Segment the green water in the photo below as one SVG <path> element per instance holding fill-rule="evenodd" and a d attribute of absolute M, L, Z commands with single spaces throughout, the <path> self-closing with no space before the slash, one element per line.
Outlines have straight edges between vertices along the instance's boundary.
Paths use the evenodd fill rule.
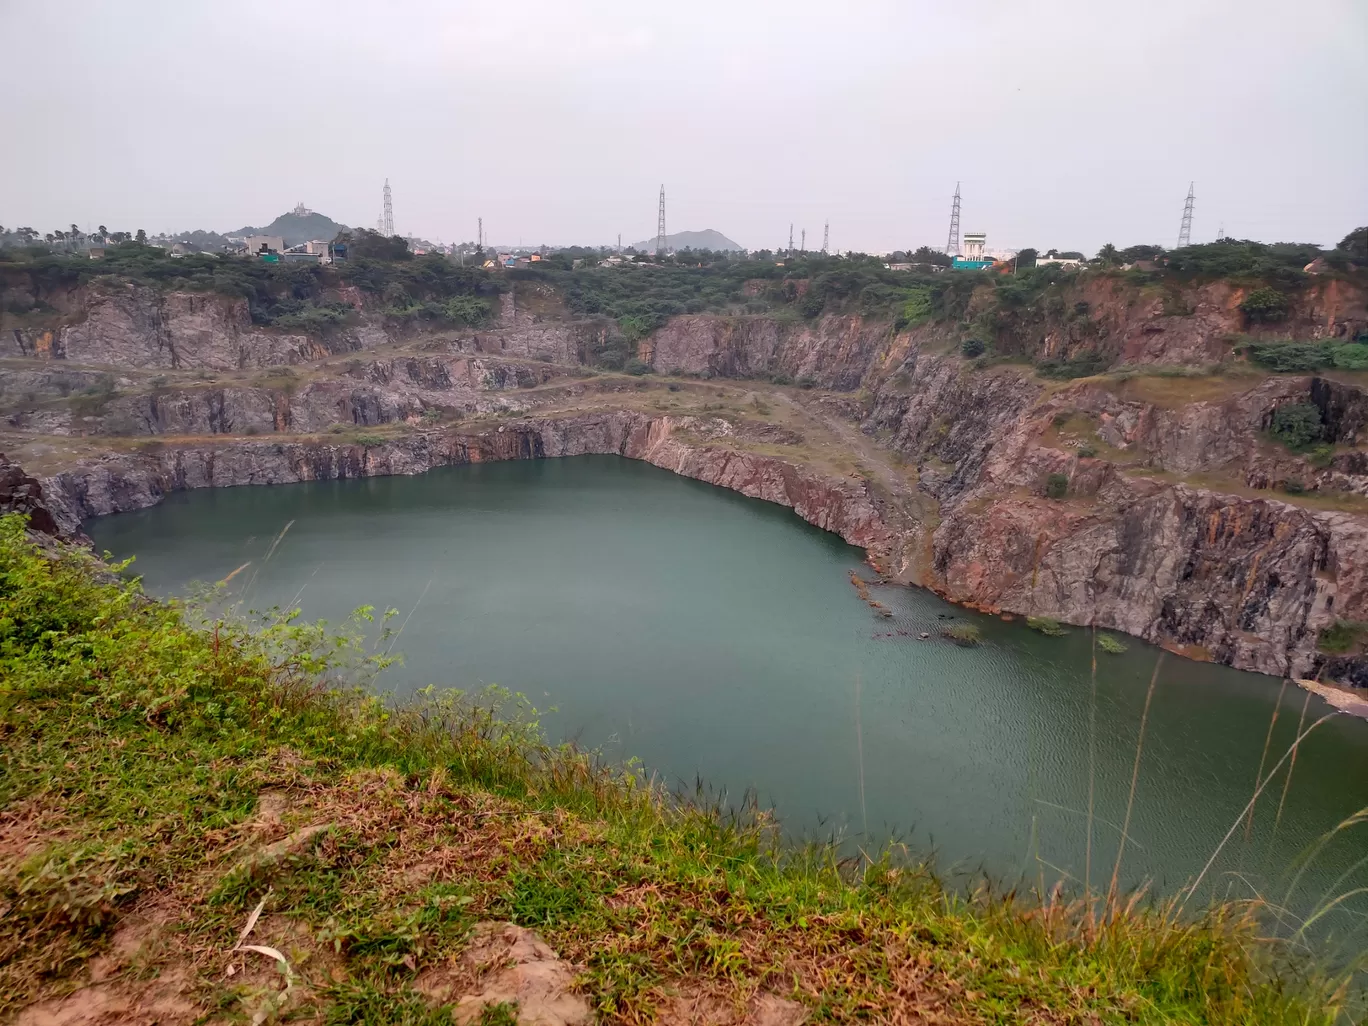
<path fill-rule="evenodd" d="M 1086 631 L 1055 639 L 950 606 L 922 590 L 877 586 L 873 595 L 896 613 L 880 619 L 856 594 L 847 572 L 862 568 L 861 552 L 782 509 L 618 457 L 589 457 L 444 468 L 418 477 L 200 491 L 172 496 L 162 506 L 87 524 L 98 546 L 136 559 L 149 590 L 166 595 L 254 562 L 233 580 L 254 609 L 298 601 L 308 616 L 339 620 L 362 602 L 411 612 L 399 645 L 407 661 L 381 681 L 400 694 L 430 683 L 470 688 L 497 682 L 557 711 L 543 720 L 549 732 L 631 758 L 690 793 L 699 780 L 737 800 L 750 791 L 796 835 L 879 844 L 895 838 L 937 853 L 942 868 L 1007 877 L 1085 876 L 1090 754 L 1094 770 L 1093 881 L 1110 876 L 1130 786 L 1142 711 L 1158 650 L 1134 640 L 1125 656 L 1099 654 L 1095 701 Z M 1278 679 L 1165 657 L 1148 719 L 1122 877 L 1171 892 L 1197 874 L 1249 800 L 1281 685 Z M 1368 802 L 1368 723 L 1336 715 L 1302 745 L 1284 801 L 1281 776 L 1258 805 L 1249 842 L 1241 829 L 1209 876 L 1220 893 L 1248 894 L 1249 881 L 1282 899 L 1287 868 L 1314 840 Z M 1368 884 L 1355 862 L 1368 848 L 1368 833 L 1340 834 L 1310 867 L 1292 903 L 1305 909 L 1327 888 Z M 1295 732 L 1306 695 L 1291 687 L 1282 696 L 1271 751 L 1283 753 Z M 968 650 L 933 637 L 948 617 L 978 624 L 984 644 Z M 1331 917 L 1338 931 L 1363 922 L 1365 904 L 1358 900 Z M 293 524 L 268 561 L 260 559 L 285 524 Z M 1328 710 L 1313 697 L 1307 722 Z"/>

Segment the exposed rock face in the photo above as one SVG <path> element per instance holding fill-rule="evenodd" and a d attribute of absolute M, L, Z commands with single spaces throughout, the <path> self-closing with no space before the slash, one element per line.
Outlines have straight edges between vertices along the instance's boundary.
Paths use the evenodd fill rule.
<path fill-rule="evenodd" d="M 0 514 L 21 513 L 29 517 L 29 529 L 51 536 L 58 536 L 61 532 L 51 511 L 44 501 L 41 484 L 35 479 L 25 474 L 20 466 L 8 460 L 0 453 Z"/>
<path fill-rule="evenodd" d="M 783 374 L 794 380 L 808 379 L 827 387 L 846 389 L 857 388 L 878 353 L 887 343 L 891 332 L 885 322 L 867 322 L 859 317 L 825 317 L 814 323 L 783 324 L 767 316 L 720 317 L 712 315 L 675 317 L 653 335 L 648 347 L 651 365 L 660 372 L 740 377 Z"/>

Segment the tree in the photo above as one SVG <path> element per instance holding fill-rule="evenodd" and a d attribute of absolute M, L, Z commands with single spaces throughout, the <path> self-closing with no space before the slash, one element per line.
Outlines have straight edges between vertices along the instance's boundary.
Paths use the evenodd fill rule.
<path fill-rule="evenodd" d="M 134 241 L 140 245 L 147 245 L 147 236 L 145 230 L 139 228 L 136 233 Z"/>
<path fill-rule="evenodd" d="M 1114 266 L 1119 262 L 1117 247 L 1111 243 L 1107 243 L 1098 251 L 1097 260 L 1106 266 Z"/>
<path fill-rule="evenodd" d="M 1039 254 L 1035 248 L 1028 247 L 1018 251 L 1015 257 L 1015 269 L 1031 268 L 1036 265 Z"/>
<path fill-rule="evenodd" d="M 1253 290 L 1238 306 L 1250 323 L 1266 323 L 1280 321 L 1286 316 L 1289 304 L 1287 297 L 1276 289 L 1266 286 Z"/>
<path fill-rule="evenodd" d="M 97 228 L 97 235 L 101 243 L 108 241 L 109 232 L 105 225 L 99 225 Z"/>
<path fill-rule="evenodd" d="M 1337 246 L 1337 250 L 1341 251 L 1352 261 L 1361 265 L 1368 264 L 1368 226 L 1357 228 L 1344 237 Z"/>
<path fill-rule="evenodd" d="M 913 263 L 921 263 L 939 266 L 951 266 L 952 258 L 939 250 L 935 250 L 923 245 L 910 254 L 909 260 Z"/>

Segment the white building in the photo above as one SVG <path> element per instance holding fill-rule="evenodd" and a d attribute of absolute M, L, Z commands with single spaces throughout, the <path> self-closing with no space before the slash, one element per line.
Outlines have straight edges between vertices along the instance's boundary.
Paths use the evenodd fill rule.
<path fill-rule="evenodd" d="M 962 258 L 967 261 L 985 261 L 984 250 L 986 239 L 986 233 L 964 233 L 963 238 L 963 249 Z"/>
<path fill-rule="evenodd" d="M 263 252 L 278 253 L 285 252 L 283 237 L 277 236 L 266 236 L 257 235 L 247 237 L 244 241 L 249 255 L 256 256 Z"/>

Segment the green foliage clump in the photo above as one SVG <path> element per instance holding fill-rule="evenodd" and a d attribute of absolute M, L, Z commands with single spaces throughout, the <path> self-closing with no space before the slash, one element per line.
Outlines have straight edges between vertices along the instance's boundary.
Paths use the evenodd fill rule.
<path fill-rule="evenodd" d="M 1322 629 L 1318 636 L 1318 649 L 1329 654 L 1345 654 L 1358 650 L 1361 641 L 1368 632 L 1368 623 L 1341 619 L 1337 619 L 1334 624 Z"/>
<path fill-rule="evenodd" d="M 986 344 L 981 340 L 976 338 L 968 338 L 961 342 L 960 351 L 962 356 L 970 359 L 978 357 L 982 355 L 986 352 L 987 348 Z"/>
<path fill-rule="evenodd" d="M 1349 370 L 1368 369 L 1368 345 L 1360 341 L 1337 343 L 1324 341 L 1300 342 L 1285 340 L 1268 341 L 1246 341 L 1237 346 L 1238 350 L 1246 354 L 1250 361 L 1269 370 L 1280 373 L 1311 373 L 1330 368 Z"/>
<path fill-rule="evenodd" d="M 941 628 L 940 635 L 962 647 L 973 647 L 979 644 L 981 640 L 981 633 L 977 626 L 969 623 L 954 623 Z"/>
<path fill-rule="evenodd" d="M 1282 404 L 1273 411 L 1269 431 L 1274 439 L 1288 448 L 1297 451 L 1305 449 L 1323 438 L 1324 424 L 1320 408 L 1310 402 L 1291 402 Z"/>
<path fill-rule="evenodd" d="M 1103 353 L 1090 351 L 1081 353 L 1071 358 L 1063 359 L 1051 358 L 1040 360 L 1035 363 L 1035 370 L 1043 377 L 1066 380 L 1083 377 L 1089 377 L 1100 373 L 1110 366 L 1112 359 Z"/>
<path fill-rule="evenodd" d="M 637 358 L 634 357 L 627 360 L 623 367 L 625 373 L 637 376 L 644 375 L 650 373 L 652 369 L 651 365 Z"/>
<path fill-rule="evenodd" d="M 1044 491 L 1046 497 L 1052 499 L 1062 499 L 1066 497 L 1069 489 L 1069 477 L 1062 473 L 1051 473 L 1046 479 Z"/>
<path fill-rule="evenodd" d="M 385 444 L 386 440 L 383 436 L 372 434 L 361 434 L 356 436 L 355 440 L 356 444 L 369 448 Z"/>
<path fill-rule="evenodd" d="M 1048 617 L 1042 617 L 1028 616 L 1026 621 L 1028 628 L 1044 635 L 1058 637 L 1067 635 L 1068 631 L 1062 627 L 1058 620 Z"/>
<path fill-rule="evenodd" d="M 1285 318 L 1290 305 L 1286 296 L 1276 289 L 1266 286 L 1253 290 L 1239 305 L 1239 309 L 1244 313 L 1247 320 L 1252 323 L 1267 323 L 1279 321 Z"/>
<path fill-rule="evenodd" d="M 1124 654 L 1128 649 L 1126 645 L 1114 636 L 1109 634 L 1099 634 L 1097 637 L 1097 645 L 1103 651 L 1110 654 Z"/>

